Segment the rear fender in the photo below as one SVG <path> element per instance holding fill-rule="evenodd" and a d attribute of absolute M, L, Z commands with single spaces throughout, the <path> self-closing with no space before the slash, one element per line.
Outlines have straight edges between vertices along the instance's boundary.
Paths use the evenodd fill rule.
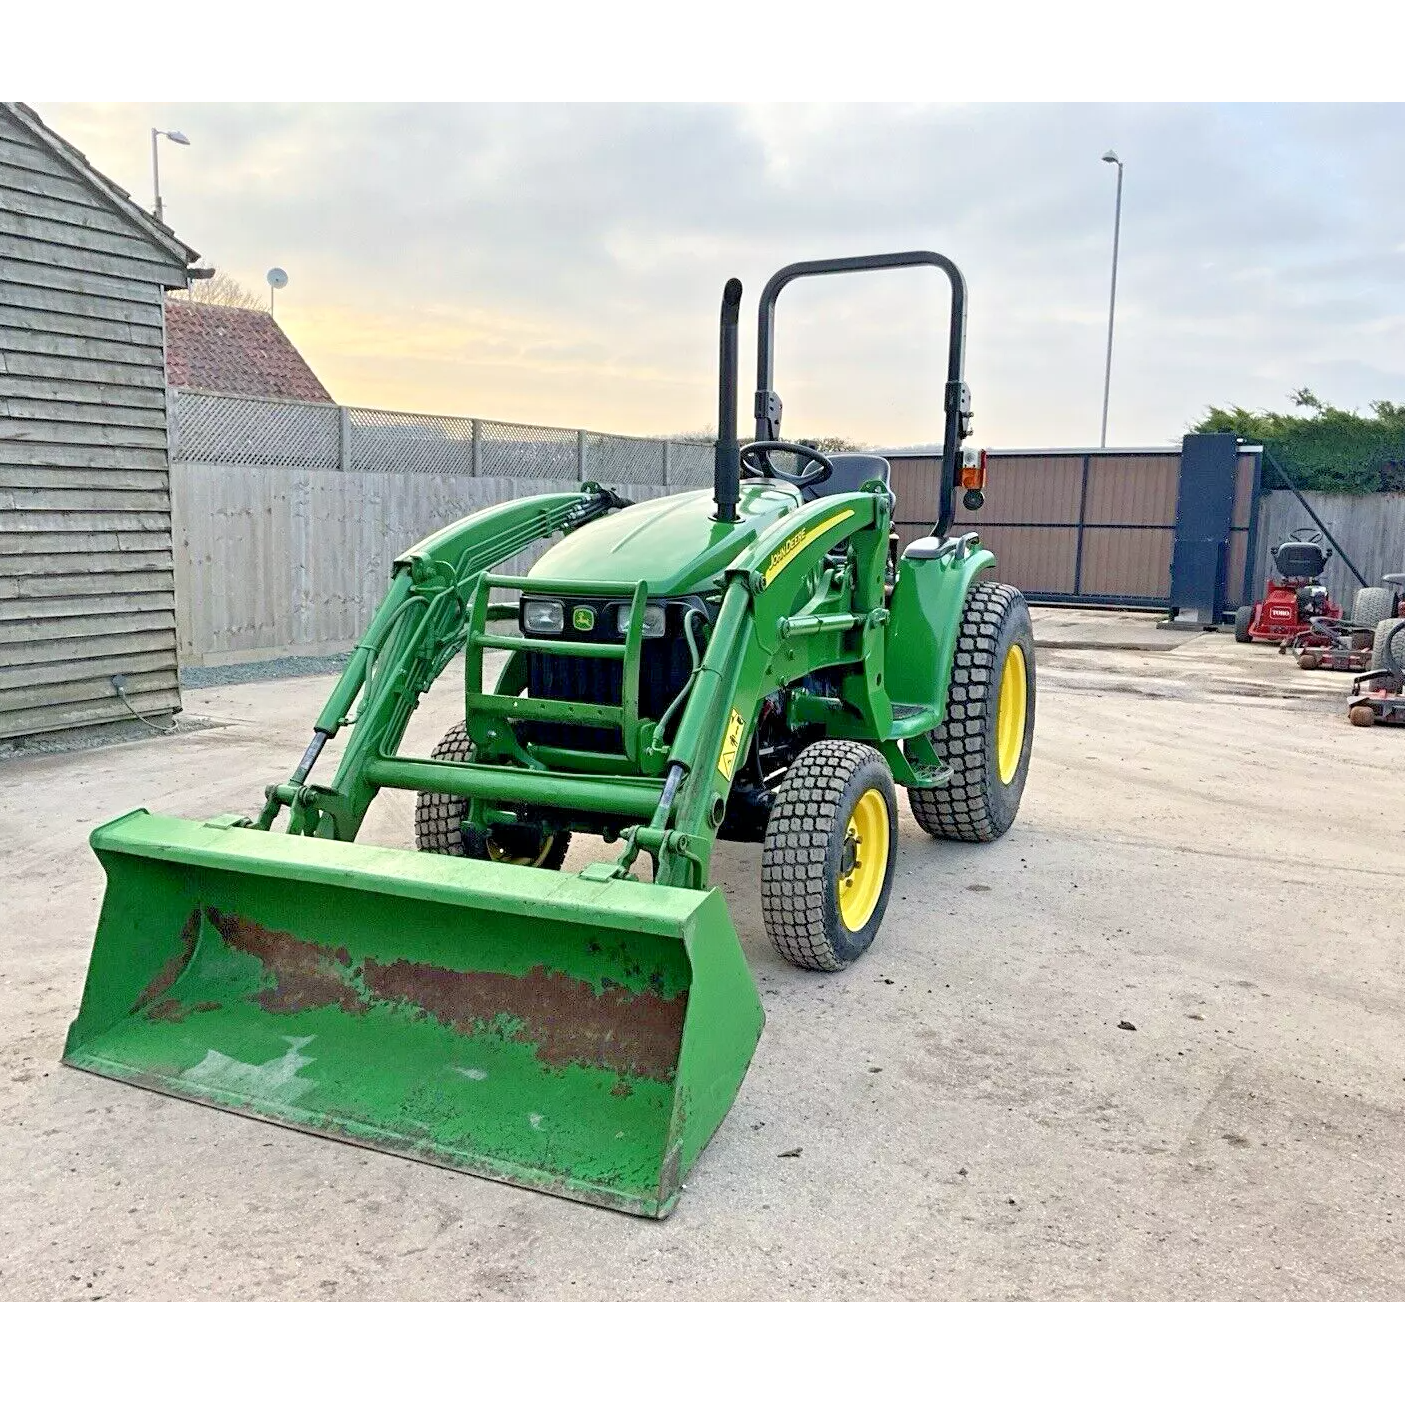
<path fill-rule="evenodd" d="M 995 567 L 996 559 L 990 550 L 978 546 L 962 555 L 955 551 L 934 559 L 903 558 L 891 600 L 886 642 L 887 688 L 893 703 L 938 708 L 944 716 L 956 645 L 967 595 L 978 575 Z"/>

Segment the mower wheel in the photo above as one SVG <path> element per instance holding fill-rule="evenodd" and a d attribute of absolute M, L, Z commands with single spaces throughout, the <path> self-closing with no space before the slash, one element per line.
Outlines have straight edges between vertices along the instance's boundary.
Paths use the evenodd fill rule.
<path fill-rule="evenodd" d="M 1361 703 L 1353 706 L 1349 709 L 1348 717 L 1351 724 L 1360 727 L 1369 727 L 1375 724 L 1375 716 L 1373 708 L 1369 704 Z"/>
<path fill-rule="evenodd" d="M 1317 670 L 1322 664 L 1322 656 L 1318 651 L 1306 650 L 1298 658 L 1298 667 L 1306 671 Z"/>
<path fill-rule="evenodd" d="M 444 794 L 418 792 L 415 811 L 415 841 L 417 850 L 454 856 L 483 859 L 559 871 L 569 848 L 570 832 L 566 830 L 538 833 L 527 826 L 512 826 L 490 831 L 486 839 L 465 832 L 463 825 L 469 803 L 466 798 Z M 471 761 L 474 749 L 462 722 L 449 729 L 430 754 L 434 760 Z"/>
<path fill-rule="evenodd" d="M 776 792 L 763 841 L 761 889 L 763 921 L 777 952 L 792 964 L 810 970 L 837 971 L 847 967 L 870 947 L 884 916 L 892 885 L 897 839 L 896 795 L 890 768 L 876 750 L 860 743 L 829 739 L 814 743 L 799 753 Z"/>
<path fill-rule="evenodd" d="M 1253 617 L 1253 606 L 1246 605 L 1238 608 L 1235 614 L 1235 638 L 1237 642 L 1246 643 L 1253 642 L 1250 633 Z"/>
<path fill-rule="evenodd" d="M 1363 587 L 1357 590 L 1351 616 L 1352 623 L 1372 630 L 1379 622 L 1394 617 L 1396 605 L 1394 591 L 1386 587 Z"/>
<path fill-rule="evenodd" d="M 935 751 L 955 772 L 946 787 L 908 790 L 909 805 L 919 825 L 932 837 L 969 842 L 990 842 L 1007 832 L 1016 817 L 1029 767 L 1035 716 L 1035 659 L 1032 626 L 1025 598 L 1015 587 L 988 581 L 974 586 L 967 596 L 957 641 L 944 723 L 930 734 Z"/>
<path fill-rule="evenodd" d="M 1390 667 L 1390 662 L 1387 658 L 1387 641 L 1397 626 L 1402 624 L 1402 620 L 1393 617 L 1383 619 L 1376 624 L 1372 646 L 1371 670 L 1382 670 Z M 1396 669 L 1405 673 L 1405 629 L 1402 629 L 1390 645 L 1390 651 L 1393 655 Z"/>

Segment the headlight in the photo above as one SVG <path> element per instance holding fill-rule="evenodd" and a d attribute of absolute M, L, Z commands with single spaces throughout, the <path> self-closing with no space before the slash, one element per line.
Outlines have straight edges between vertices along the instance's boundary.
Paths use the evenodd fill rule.
<path fill-rule="evenodd" d="M 647 604 L 644 609 L 641 633 L 642 637 L 651 639 L 664 637 L 666 630 L 666 616 L 665 607 L 661 604 Z M 620 637 L 624 637 L 629 629 L 632 607 L 627 605 L 619 607 L 616 618 L 616 629 Z"/>
<path fill-rule="evenodd" d="M 525 600 L 523 606 L 523 626 L 524 632 L 536 634 L 559 634 L 563 631 L 564 617 L 564 610 L 562 602 L 558 600 L 541 600 Z"/>

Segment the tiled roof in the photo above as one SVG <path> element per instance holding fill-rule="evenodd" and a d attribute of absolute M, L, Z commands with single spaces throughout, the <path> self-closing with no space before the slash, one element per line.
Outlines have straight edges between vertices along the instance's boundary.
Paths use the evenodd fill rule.
<path fill-rule="evenodd" d="M 269 312 L 190 301 L 177 295 L 166 300 L 166 364 L 168 381 L 173 386 L 237 395 L 330 402 L 330 395 Z"/>

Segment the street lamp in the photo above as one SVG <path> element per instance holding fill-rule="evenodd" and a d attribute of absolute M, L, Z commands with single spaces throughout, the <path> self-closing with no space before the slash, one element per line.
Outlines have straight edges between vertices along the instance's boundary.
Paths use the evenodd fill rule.
<path fill-rule="evenodd" d="M 1100 447 L 1106 447 L 1116 290 L 1120 234 L 1120 218 L 1124 168 L 1122 162 L 1114 150 L 1109 149 L 1101 158 L 1103 162 L 1117 165 L 1116 199 L 1109 313 Z"/>
<path fill-rule="evenodd" d="M 154 194 L 154 213 L 157 221 L 163 223 L 163 205 L 159 184 L 158 138 L 164 136 L 178 145 L 189 146 L 191 141 L 180 131 L 165 131 L 152 127 L 151 132 L 152 162 Z"/>

